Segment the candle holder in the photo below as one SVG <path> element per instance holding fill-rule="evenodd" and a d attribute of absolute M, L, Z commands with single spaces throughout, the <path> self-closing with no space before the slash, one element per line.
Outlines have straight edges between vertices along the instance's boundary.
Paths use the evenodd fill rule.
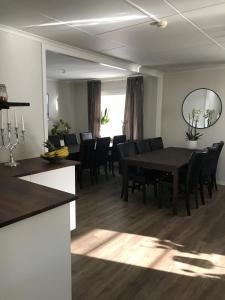
<path fill-rule="evenodd" d="M 11 123 L 7 123 L 7 125 L 6 134 L 4 128 L 1 128 L 0 132 L 2 145 L 1 145 L 0 149 L 9 151 L 9 160 L 6 164 L 5 162 L 5 166 L 12 167 L 16 167 L 19 163 L 20 162 L 16 162 L 13 156 L 13 151 L 16 149 L 17 145 L 21 143 L 21 140 L 24 144 L 25 140 L 25 131 L 23 127 L 21 133 L 21 137 L 20 138 L 19 131 L 19 127 L 14 127 L 14 133 L 12 130 Z M 6 144 L 6 140 L 8 140 L 7 142 Z M 4 137 L 7 136 L 7 138 Z"/>

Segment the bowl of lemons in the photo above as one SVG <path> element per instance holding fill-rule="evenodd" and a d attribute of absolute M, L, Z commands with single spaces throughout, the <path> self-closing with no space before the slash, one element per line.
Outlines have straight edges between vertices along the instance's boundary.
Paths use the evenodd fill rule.
<path fill-rule="evenodd" d="M 43 154 L 41 154 L 41 158 L 42 158 L 50 162 L 51 163 L 57 163 L 64 159 L 68 157 L 69 155 L 68 147 L 62 147 L 58 149 L 55 149 L 55 147 L 47 141 L 47 142 L 44 143 L 44 145 L 47 149 L 48 147 L 48 152 L 46 152 Z"/>

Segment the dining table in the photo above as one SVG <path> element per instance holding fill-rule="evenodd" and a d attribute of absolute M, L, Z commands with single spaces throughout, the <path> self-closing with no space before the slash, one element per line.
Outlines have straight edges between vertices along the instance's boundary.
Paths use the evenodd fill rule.
<path fill-rule="evenodd" d="M 128 202 L 128 185 L 129 181 L 128 172 L 128 167 L 133 166 L 146 169 L 163 171 L 173 174 L 173 186 L 172 203 L 172 207 L 174 215 L 178 214 L 177 213 L 177 204 L 179 181 L 179 171 L 184 167 L 188 165 L 189 161 L 194 150 L 188 149 L 186 148 L 172 147 L 162 149 L 128 157 L 124 159 L 124 200 Z"/>

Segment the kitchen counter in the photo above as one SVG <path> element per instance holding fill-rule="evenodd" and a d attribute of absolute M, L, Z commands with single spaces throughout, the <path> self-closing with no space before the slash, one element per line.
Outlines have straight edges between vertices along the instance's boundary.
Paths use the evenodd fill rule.
<path fill-rule="evenodd" d="M 18 178 L 23 176 L 40 173 L 76 165 L 75 161 L 64 160 L 57 164 L 52 164 L 40 158 L 22 160 L 19 166 L 11 168 L 7 167 L 2 164 L 0 166 L 0 189 L 1 193 L 0 202 L 0 227 L 3 227 L 13 223 L 65 204 L 75 200 L 77 196 L 61 191 L 30 182 L 24 181 Z"/>
<path fill-rule="evenodd" d="M 0 299 L 9 300 L 47 300 L 72 300 L 71 277 L 70 230 L 76 229 L 76 211 L 75 170 L 76 162 L 67 160 L 63 160 L 56 164 L 52 164 L 40 158 L 24 159 L 18 167 L 10 168 L 0 164 L 0 241 L 1 246 L 0 257 L 0 263 L 1 267 L 0 272 Z"/>

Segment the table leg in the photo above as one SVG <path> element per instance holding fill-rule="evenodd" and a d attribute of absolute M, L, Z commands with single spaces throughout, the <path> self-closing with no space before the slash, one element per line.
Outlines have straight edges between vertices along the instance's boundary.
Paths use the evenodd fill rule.
<path fill-rule="evenodd" d="M 174 171 L 173 174 L 173 194 L 172 203 L 173 211 L 174 215 L 177 215 L 177 204 L 178 190 L 179 180 L 179 176 L 178 171 Z"/>
<path fill-rule="evenodd" d="M 124 200 L 127 201 L 128 201 L 128 182 L 129 184 L 128 179 L 128 167 L 127 163 L 124 163 L 123 169 L 124 167 L 123 178 L 123 182 L 124 196 Z"/>

